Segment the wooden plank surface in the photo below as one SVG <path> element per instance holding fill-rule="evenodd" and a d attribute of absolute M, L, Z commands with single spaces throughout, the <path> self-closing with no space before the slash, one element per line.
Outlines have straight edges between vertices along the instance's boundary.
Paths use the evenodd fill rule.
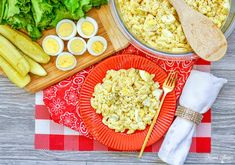
<path fill-rule="evenodd" d="M 34 95 L 27 93 L 23 90 L 17 88 L 9 82 L 6 78 L 0 77 L 0 165 L 27 165 L 25 164 L 36 165 L 81 165 L 85 164 L 90 165 L 112 165 L 116 164 L 125 165 L 145 165 L 164 164 L 157 157 L 156 153 L 148 153 L 144 155 L 143 159 L 138 159 L 136 153 L 104 152 L 63 152 L 34 150 Z M 225 58 L 221 61 L 213 64 L 213 68 L 212 73 L 218 76 L 226 78 L 229 80 L 221 92 L 216 102 L 213 106 L 212 141 L 212 154 L 190 154 L 185 164 L 210 164 L 212 165 L 225 163 L 228 164 L 235 164 L 235 31 L 229 39 L 229 49 Z"/>
<path fill-rule="evenodd" d="M 128 41 L 118 29 L 115 24 L 114 20 L 111 15 L 111 12 L 109 6 L 105 5 L 107 6 L 103 6 L 99 9 L 92 9 L 87 15 L 93 18 L 97 21 L 99 28 L 97 36 L 98 35 L 103 36 L 107 41 L 108 47 L 106 51 L 101 55 L 96 57 L 91 55 L 87 52 L 84 55 L 80 56 L 75 56 L 77 60 L 77 65 L 73 70 L 64 72 L 65 71 L 61 71 L 56 68 L 56 57 L 51 57 L 51 61 L 47 64 L 43 65 L 48 74 L 48 75 L 44 77 L 34 76 L 36 75 L 31 75 L 31 82 L 25 87 L 26 91 L 33 93 L 34 93 L 54 84 L 66 78 L 91 65 L 96 63 L 118 51 L 128 46 L 129 45 Z M 56 34 L 55 29 L 51 29 L 43 32 L 43 36 L 38 42 L 41 44 L 44 38 L 47 36 L 52 34 L 52 35 Z M 65 50 L 63 51 L 67 51 L 66 44 L 67 46 L 67 42 L 65 42 Z"/>

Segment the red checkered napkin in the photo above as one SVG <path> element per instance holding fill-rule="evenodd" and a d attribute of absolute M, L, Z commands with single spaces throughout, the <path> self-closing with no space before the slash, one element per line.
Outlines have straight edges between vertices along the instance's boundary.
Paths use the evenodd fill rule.
<path fill-rule="evenodd" d="M 90 67 L 59 83 L 43 91 L 36 94 L 35 136 L 35 149 L 58 150 L 66 150 L 89 151 L 113 151 L 113 150 L 101 144 L 92 138 L 92 136 L 88 133 L 82 120 L 79 114 L 79 104 L 78 100 L 79 96 L 79 90 L 89 72 L 95 67 L 93 66 Z M 150 59 L 155 62 L 167 71 L 172 70 L 177 70 L 179 73 L 179 79 L 177 83 L 176 92 L 178 98 L 186 80 L 192 68 L 193 64 L 195 69 L 206 71 L 210 71 L 210 63 L 200 60 L 196 61 L 189 61 L 177 62 L 160 60 L 149 56 L 137 50 L 132 46 L 131 46 L 117 54 L 128 53 L 140 55 Z M 201 152 L 208 153 L 211 149 L 211 110 L 204 115 L 202 123 L 197 128 L 197 130 L 193 138 L 193 141 L 190 152 Z M 156 152 L 159 150 L 162 140 L 161 140 L 146 149 L 146 152 Z"/>

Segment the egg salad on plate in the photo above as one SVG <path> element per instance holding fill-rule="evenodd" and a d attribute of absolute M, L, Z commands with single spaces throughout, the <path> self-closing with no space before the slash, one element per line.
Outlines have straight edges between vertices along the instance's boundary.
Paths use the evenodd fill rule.
<path fill-rule="evenodd" d="M 158 82 L 154 82 L 153 79 L 155 75 L 142 70 L 132 68 L 127 70 L 123 69 L 117 71 L 113 70 L 109 70 L 106 75 L 102 82 L 96 85 L 94 89 L 93 98 L 91 98 L 91 106 L 97 111 L 95 112 L 103 116 L 102 122 L 110 128 L 115 130 L 115 132 L 123 132 L 127 131 L 127 134 L 131 134 L 138 130 L 143 130 L 149 125 L 150 125 L 153 118 L 160 103 L 160 98 L 162 94 L 162 89 L 159 88 L 160 86 Z"/>

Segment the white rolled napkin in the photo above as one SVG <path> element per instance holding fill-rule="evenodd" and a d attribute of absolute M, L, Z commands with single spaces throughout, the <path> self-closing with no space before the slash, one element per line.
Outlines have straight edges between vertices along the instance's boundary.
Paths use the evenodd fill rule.
<path fill-rule="evenodd" d="M 218 78 L 209 73 L 193 70 L 192 71 L 185 85 L 180 98 L 179 103 L 182 106 L 190 109 L 201 114 L 203 114 L 208 111 L 216 99 L 219 92 L 222 87 L 228 81 L 222 78 Z M 194 134 L 196 128 L 196 124 L 191 121 L 184 119 L 180 117 L 177 117 L 169 129 L 166 135 L 162 145 L 158 154 L 159 158 L 165 162 L 171 165 L 182 165 L 185 161 L 191 146 L 192 138 Z"/>

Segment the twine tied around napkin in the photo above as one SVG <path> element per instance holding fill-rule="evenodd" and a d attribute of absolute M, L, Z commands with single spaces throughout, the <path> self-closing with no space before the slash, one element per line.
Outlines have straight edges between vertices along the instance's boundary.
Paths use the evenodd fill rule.
<path fill-rule="evenodd" d="M 171 165 L 182 165 L 185 161 L 191 146 L 192 138 L 196 128 L 196 123 L 200 123 L 199 119 L 194 119 L 194 117 L 190 117 L 187 115 L 182 115 L 183 111 L 186 108 L 191 110 L 195 112 L 194 115 L 198 115 L 203 114 L 208 111 L 208 110 L 212 105 L 216 99 L 219 92 L 222 87 L 228 81 L 222 78 L 218 78 L 209 73 L 202 72 L 194 70 L 193 69 L 185 85 L 181 95 L 179 103 L 182 108 L 176 113 L 177 117 L 171 126 L 168 131 L 158 154 L 159 158 L 165 162 Z M 187 111 L 186 113 L 191 113 L 193 112 Z"/>

